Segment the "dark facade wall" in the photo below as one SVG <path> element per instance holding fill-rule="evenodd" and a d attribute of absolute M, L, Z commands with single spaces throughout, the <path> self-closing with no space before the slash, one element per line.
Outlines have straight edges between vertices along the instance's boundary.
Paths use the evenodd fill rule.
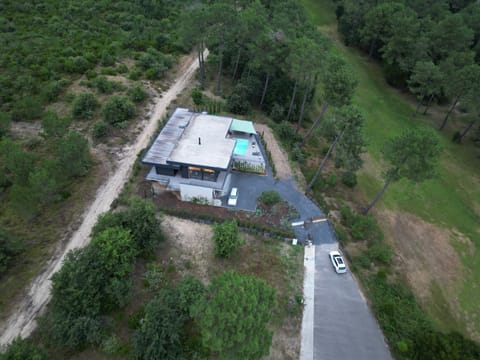
<path fill-rule="evenodd" d="M 175 169 L 171 168 L 163 167 L 156 166 L 155 169 L 156 169 L 156 173 L 160 175 L 174 176 L 175 174 Z"/>

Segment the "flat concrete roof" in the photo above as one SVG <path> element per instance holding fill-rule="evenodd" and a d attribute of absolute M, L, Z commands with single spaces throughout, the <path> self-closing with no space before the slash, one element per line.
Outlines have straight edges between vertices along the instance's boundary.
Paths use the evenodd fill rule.
<path fill-rule="evenodd" d="M 202 114 L 194 114 L 185 130 L 178 141 L 177 145 L 169 157 L 167 161 L 177 163 L 188 164 L 201 167 L 208 167 L 220 169 L 227 169 L 229 165 L 235 145 L 235 139 L 231 138 L 225 138 L 230 127 L 232 120 L 231 118 Z"/>

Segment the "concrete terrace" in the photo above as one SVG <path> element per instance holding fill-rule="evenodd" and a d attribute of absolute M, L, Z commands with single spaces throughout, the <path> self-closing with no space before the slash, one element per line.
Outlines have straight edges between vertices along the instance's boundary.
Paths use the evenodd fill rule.
<path fill-rule="evenodd" d="M 180 174 L 178 174 L 175 176 L 169 176 L 161 175 L 157 174 L 154 168 L 152 167 L 146 177 L 147 180 L 155 181 L 160 183 L 166 186 L 169 190 L 178 191 L 180 190 L 180 184 L 193 185 L 207 187 L 217 190 L 222 190 L 224 186 L 228 173 L 225 171 L 220 172 L 215 182 L 211 181 L 201 180 L 190 178 L 182 178 Z"/>
<path fill-rule="evenodd" d="M 233 119 L 203 114 L 196 114 L 191 118 L 190 123 L 183 133 L 169 159 L 170 162 L 177 163 L 190 164 L 220 169 L 227 169 L 235 146 L 235 139 L 226 137 Z"/>

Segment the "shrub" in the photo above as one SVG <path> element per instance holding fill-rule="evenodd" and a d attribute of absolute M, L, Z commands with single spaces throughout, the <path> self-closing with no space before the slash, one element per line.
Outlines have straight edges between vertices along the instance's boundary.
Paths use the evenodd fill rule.
<path fill-rule="evenodd" d="M 270 112 L 270 117 L 274 122 L 279 123 L 283 121 L 285 116 L 285 108 L 281 105 L 277 103 L 274 103 Z"/>
<path fill-rule="evenodd" d="M 62 175 L 69 177 L 79 177 L 87 174 L 91 164 L 88 141 L 79 133 L 75 131 L 71 131 L 60 143 L 57 149 L 57 154 L 58 164 L 61 170 Z"/>
<path fill-rule="evenodd" d="M 105 94 L 109 94 L 112 93 L 115 87 L 115 83 L 111 81 L 110 81 L 104 76 L 99 76 L 93 80 L 93 84 L 97 90 L 101 93 Z"/>
<path fill-rule="evenodd" d="M 337 184 L 337 179 L 336 174 L 332 172 L 331 174 L 330 172 L 325 182 L 326 186 L 329 187 L 335 187 Z"/>
<path fill-rule="evenodd" d="M 60 82 L 58 81 L 54 81 L 50 82 L 43 88 L 42 93 L 43 98 L 48 102 L 52 102 L 58 99 L 58 97 L 60 94 L 62 90 L 62 86 Z"/>
<path fill-rule="evenodd" d="M 273 190 L 268 190 L 270 191 L 266 191 L 262 192 L 258 199 L 258 203 L 268 206 L 272 206 L 280 202 L 281 201 L 281 197 L 278 192 L 277 192 Z"/>
<path fill-rule="evenodd" d="M 5 350 L 4 352 L 0 353 L 0 359 L 3 360 L 47 360 L 48 356 L 44 350 L 39 348 L 32 344 L 30 340 L 18 338 L 16 338 Z"/>
<path fill-rule="evenodd" d="M 151 202 L 142 200 L 137 197 L 129 201 L 129 206 L 126 210 L 114 213 L 108 212 L 99 217 L 97 223 L 93 229 L 93 234 L 96 234 L 111 227 L 120 227 L 129 230 L 135 242 L 137 249 L 141 254 L 146 255 L 152 252 L 163 238 L 163 233 L 161 232 L 160 223 L 156 216 L 154 207 Z"/>
<path fill-rule="evenodd" d="M 298 140 L 298 136 L 294 134 L 296 133 L 295 132 L 290 123 L 286 122 L 287 121 L 283 121 L 273 128 L 275 129 L 274 130 L 277 135 L 282 142 L 289 143 L 295 142 Z"/>
<path fill-rule="evenodd" d="M 204 103 L 204 97 L 200 89 L 197 88 L 193 88 L 191 92 L 191 97 L 194 104 L 194 105 L 199 106 L 203 105 Z"/>
<path fill-rule="evenodd" d="M 91 66 L 91 65 L 84 57 L 80 56 L 75 56 L 77 57 L 70 57 L 66 59 L 64 63 L 64 67 L 66 72 L 71 73 L 84 74 Z"/>
<path fill-rule="evenodd" d="M 23 251 L 24 247 L 22 243 L 18 239 L 14 238 L 11 234 L 4 230 L 0 228 L 0 275 L 4 273 L 7 269 L 16 255 Z"/>
<path fill-rule="evenodd" d="M 379 228 L 377 223 L 375 219 L 370 215 L 362 215 L 354 213 L 348 206 L 343 206 L 340 210 L 342 221 L 348 229 L 349 232 L 353 240 L 363 240 L 376 241 L 383 240 L 383 234 Z"/>
<path fill-rule="evenodd" d="M 251 110 L 251 105 L 250 103 L 245 97 L 238 93 L 232 92 L 228 97 L 226 102 L 227 110 L 230 112 L 243 115 L 247 115 Z"/>
<path fill-rule="evenodd" d="M 117 70 L 113 67 L 107 67 L 102 69 L 101 69 L 100 73 L 103 75 L 109 75 L 113 76 L 117 74 Z"/>
<path fill-rule="evenodd" d="M 143 360 L 154 359 L 179 359 L 183 358 L 182 338 L 181 333 L 186 318 L 178 308 L 178 292 L 172 288 L 165 288 L 160 291 L 159 295 L 147 304 L 145 308 L 145 316 L 140 323 L 139 327 L 135 332 L 133 338 L 133 352 L 135 359 Z"/>
<path fill-rule="evenodd" d="M 303 164 L 305 161 L 306 156 L 305 155 L 301 146 L 297 145 L 299 144 L 297 142 L 292 148 L 291 153 L 294 160 L 301 164 Z"/>
<path fill-rule="evenodd" d="M 101 56 L 100 62 L 102 66 L 112 66 L 114 65 L 116 60 L 114 55 L 110 54 L 108 51 L 104 51 Z"/>
<path fill-rule="evenodd" d="M 142 71 L 138 69 L 134 69 L 130 71 L 129 78 L 131 80 L 136 81 L 140 79 L 142 75 Z"/>
<path fill-rule="evenodd" d="M 133 102 L 140 103 L 144 101 L 147 97 L 147 93 L 143 87 L 142 85 L 136 84 L 128 89 L 128 94 L 130 98 Z"/>
<path fill-rule="evenodd" d="M 106 136 L 108 132 L 108 123 L 107 125 L 104 121 L 100 120 L 94 124 L 92 131 L 92 135 L 95 139 L 99 139 L 102 138 Z"/>
<path fill-rule="evenodd" d="M 11 123 L 9 115 L 3 112 L 0 112 L 0 138 L 1 138 L 7 134 L 10 128 Z"/>
<path fill-rule="evenodd" d="M 119 64 L 117 68 L 117 72 L 121 74 L 125 74 L 128 72 L 128 68 L 127 65 L 123 64 Z"/>
<path fill-rule="evenodd" d="M 49 111 L 44 114 L 42 120 L 43 136 L 50 138 L 62 138 L 67 132 L 70 125 L 70 118 L 61 118 L 54 112 Z"/>
<path fill-rule="evenodd" d="M 153 48 L 148 48 L 146 53 L 143 53 L 139 58 L 137 65 L 145 71 L 146 77 L 152 80 L 160 79 L 172 64 L 171 59 L 160 52 Z"/>
<path fill-rule="evenodd" d="M 272 340 L 272 333 L 269 329 L 269 324 L 272 319 L 275 306 L 275 290 L 263 280 L 253 276 L 241 275 L 234 271 L 227 271 L 218 276 L 214 277 L 204 296 L 193 306 L 192 312 L 201 332 L 203 345 L 213 352 L 217 354 L 219 359 L 247 359 L 254 360 L 263 358 L 269 351 Z"/>
<path fill-rule="evenodd" d="M 37 96 L 28 96 L 20 99 L 15 102 L 11 111 L 11 120 L 16 121 L 28 121 L 37 119 L 41 117 L 43 113 L 43 109 L 41 99 Z"/>
<path fill-rule="evenodd" d="M 214 231 L 213 238 L 215 245 L 215 256 L 226 258 L 231 256 L 235 250 L 239 248 L 242 244 L 242 240 L 240 236 L 237 222 L 234 220 L 230 220 L 218 225 L 214 225 Z"/>
<path fill-rule="evenodd" d="M 352 188 L 356 186 L 357 184 L 357 178 L 356 173 L 347 171 L 349 172 L 343 172 L 341 176 L 341 179 L 342 183 L 346 185 L 347 187 Z"/>
<path fill-rule="evenodd" d="M 79 93 L 76 97 L 73 103 L 72 110 L 72 114 L 74 118 L 83 119 L 89 119 L 93 118 L 95 110 L 99 105 L 99 104 L 95 97 L 93 93 Z"/>
<path fill-rule="evenodd" d="M 393 254 L 392 250 L 390 246 L 384 243 L 378 243 L 371 245 L 367 251 L 367 254 L 370 259 L 375 262 L 384 265 L 390 265 Z"/>
<path fill-rule="evenodd" d="M 200 281 L 191 275 L 186 275 L 177 283 L 178 299 L 177 305 L 179 309 L 183 314 L 188 315 L 190 312 L 192 306 L 197 301 L 203 297 L 205 292 L 205 288 L 201 281 Z"/>
<path fill-rule="evenodd" d="M 98 74 L 92 69 L 88 69 L 90 70 L 87 70 L 85 74 L 88 80 L 91 80 L 96 78 Z"/>
<path fill-rule="evenodd" d="M 458 332 L 444 333 L 431 329 L 427 331 L 418 331 L 418 335 L 414 340 L 414 351 L 416 358 L 424 360 L 455 360 L 480 359 L 480 345 L 469 339 Z"/>
<path fill-rule="evenodd" d="M 131 119 L 135 114 L 135 107 L 131 101 L 127 98 L 122 96 L 112 96 L 105 105 L 102 111 L 103 115 L 104 121 L 114 126 L 118 126 L 123 123 Z"/>

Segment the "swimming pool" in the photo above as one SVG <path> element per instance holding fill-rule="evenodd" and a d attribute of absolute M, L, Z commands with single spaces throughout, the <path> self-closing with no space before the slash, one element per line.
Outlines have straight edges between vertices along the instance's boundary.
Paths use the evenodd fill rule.
<path fill-rule="evenodd" d="M 234 154 L 237 155 L 245 155 L 247 151 L 249 143 L 249 140 L 245 139 L 237 139 L 236 142 L 234 150 Z"/>

